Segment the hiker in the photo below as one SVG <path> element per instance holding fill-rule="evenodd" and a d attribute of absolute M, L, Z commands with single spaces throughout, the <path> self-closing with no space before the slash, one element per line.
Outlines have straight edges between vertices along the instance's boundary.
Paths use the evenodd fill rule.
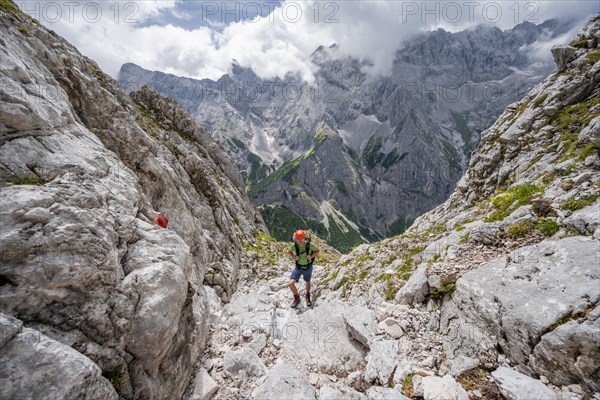
<path fill-rule="evenodd" d="M 295 268 L 291 274 L 288 286 L 293 293 L 294 299 L 291 307 L 296 308 L 300 302 L 300 297 L 296 285 L 299 280 L 300 276 L 302 276 L 306 284 L 306 305 L 311 308 L 312 304 L 310 297 L 311 278 L 313 269 L 313 262 L 319 251 L 315 244 L 310 242 L 310 238 L 306 240 L 306 233 L 302 230 L 297 230 L 294 235 L 294 242 L 289 248 L 288 253 L 295 262 Z"/>

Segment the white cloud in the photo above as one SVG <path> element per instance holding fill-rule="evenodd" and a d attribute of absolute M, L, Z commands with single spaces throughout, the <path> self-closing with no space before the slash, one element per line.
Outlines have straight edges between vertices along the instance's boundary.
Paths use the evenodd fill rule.
<path fill-rule="evenodd" d="M 371 73 L 387 73 L 391 68 L 395 51 L 405 39 L 414 33 L 439 27 L 452 31 L 458 31 L 478 23 L 491 23 L 505 30 L 527 19 L 538 24 L 549 18 L 564 17 L 576 20 L 580 24 L 595 12 L 600 12 L 597 1 L 558 2 L 546 0 L 513 2 L 491 1 L 472 2 L 454 1 L 362 1 L 328 2 L 287 0 L 274 9 L 273 3 L 253 3 L 273 10 L 271 14 L 252 22 L 246 20 L 248 2 L 238 3 L 236 22 L 221 24 L 213 18 L 209 25 L 204 15 L 185 15 L 186 22 L 198 20 L 198 28 L 188 29 L 175 25 L 177 16 L 181 17 L 185 14 L 176 7 L 181 3 L 175 0 L 146 0 L 134 2 L 102 3 L 101 18 L 97 18 L 96 8 L 99 2 L 71 2 L 59 3 L 63 9 L 62 18 L 53 17 L 44 2 L 26 2 L 24 9 L 73 43 L 80 51 L 97 61 L 106 72 L 115 76 L 123 62 L 133 62 L 147 69 L 164 71 L 188 77 L 217 79 L 228 70 L 233 59 L 264 77 L 285 76 L 288 72 L 297 73 L 310 81 L 315 67 L 309 62 L 310 54 L 320 45 L 340 44 L 339 54 L 372 61 Z M 550 42 L 539 42 L 528 49 L 534 54 L 549 55 Z M 223 15 L 226 10 L 212 9 L 213 16 Z M 565 36 L 552 41 L 567 41 L 570 37 Z M 68 3 L 77 5 L 70 10 L 66 9 Z M 224 3 L 213 2 L 213 6 L 221 7 Z"/>

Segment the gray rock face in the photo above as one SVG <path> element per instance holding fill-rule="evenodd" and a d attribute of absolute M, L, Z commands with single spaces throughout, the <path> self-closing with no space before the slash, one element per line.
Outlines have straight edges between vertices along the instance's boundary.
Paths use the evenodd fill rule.
<path fill-rule="evenodd" d="M 510 368 L 501 367 L 491 373 L 505 399 L 512 400 L 519 400 L 542 399 L 552 400 L 558 398 L 555 392 L 539 381 L 518 372 Z"/>
<path fill-rule="evenodd" d="M 70 347 L 62 344 L 33 329 L 24 328 L 19 320 L 0 313 L 0 329 L 2 340 L 0 344 L 0 397 L 7 399 L 58 399 L 73 400 L 85 398 L 104 400 L 117 400 L 119 396 L 109 381 L 102 376 L 102 372 L 94 362 Z"/>
<path fill-rule="evenodd" d="M 561 385 L 568 385 L 574 382 L 583 382 L 591 391 L 600 392 L 600 370 L 597 365 L 600 358 L 600 305 L 589 313 L 586 320 L 580 323 L 576 321 L 569 321 L 543 336 L 530 357 L 530 361 L 532 368 L 536 373 L 548 377 L 551 381 Z"/>
<path fill-rule="evenodd" d="M 106 376 L 120 376 L 119 395 L 125 398 L 179 398 L 189 383 L 192 366 L 206 340 L 208 316 L 204 283 L 210 283 L 223 301 L 235 290 L 243 240 L 250 240 L 262 223 L 245 195 L 242 181 L 229 156 L 172 101 L 145 89 L 133 95 L 133 102 L 112 79 L 58 36 L 20 14 L 0 12 L 0 17 L 1 48 L 4 55 L 0 61 L 2 120 L 0 124 L 0 212 L 2 216 L 0 310 L 23 321 L 24 325 L 77 350 L 95 363 Z M 162 211 L 169 217 L 168 229 L 161 229 L 153 220 Z M 29 34 L 24 36 L 16 28 L 27 23 Z M 32 87 L 38 88 L 35 97 L 29 92 Z M 44 342 L 51 348 L 56 342 Z M 23 367 L 14 370 L 27 373 Z"/>
<path fill-rule="evenodd" d="M 264 382 L 253 391 L 252 398 L 256 400 L 286 400 L 290 399 L 299 400 L 316 400 L 316 395 L 315 390 L 310 384 L 305 377 L 298 372 L 294 367 L 288 364 L 282 363 L 274 366 L 269 372 Z"/>
<path fill-rule="evenodd" d="M 367 396 L 367 400 L 409 400 L 402 393 L 397 390 L 390 388 L 378 386 L 372 386 L 366 391 Z"/>
<path fill-rule="evenodd" d="M 419 267 L 411 276 L 409 279 L 395 295 L 394 301 L 399 304 L 409 304 L 420 303 L 424 301 L 429 290 L 428 278 L 426 277 L 427 264 L 423 263 Z"/>
<path fill-rule="evenodd" d="M 365 372 L 365 379 L 368 381 L 378 381 L 380 385 L 385 387 L 389 386 L 389 382 L 396 366 L 398 353 L 398 344 L 396 340 L 386 340 L 382 341 L 372 342 L 370 351 L 367 357 L 367 366 Z"/>
<path fill-rule="evenodd" d="M 239 380 L 244 381 L 250 378 L 260 377 L 266 373 L 266 369 L 262 362 L 255 352 L 248 348 L 242 348 L 234 351 L 226 352 L 223 359 L 223 369 L 232 377 Z"/>
<path fill-rule="evenodd" d="M 485 27 L 454 33 L 439 30 L 411 38 L 398 53 L 390 76 L 368 79 L 360 61 L 343 56 L 337 46 L 319 48 L 311 55 L 316 71 L 316 82 L 312 85 L 293 79 L 262 80 L 252 71 L 234 64 L 231 72 L 217 81 L 198 81 L 145 70 L 132 64 L 122 65 L 119 82 L 129 90 L 145 84 L 165 95 L 175 98 L 228 147 L 240 167 L 255 185 L 252 193 L 255 204 L 282 206 L 307 218 L 320 221 L 327 217 L 333 224 L 335 214 L 320 205 L 327 202 L 359 226 L 371 230 L 374 237 L 402 231 L 420 214 L 430 209 L 447 197 L 466 166 L 471 151 L 478 142 L 480 132 L 492 123 L 504 107 L 513 102 L 553 69 L 554 65 L 532 65 L 518 48 L 534 42 L 546 31 L 557 35 L 565 31 L 555 20 L 537 26 L 527 22 L 507 31 Z M 285 160 L 297 159 L 298 165 L 293 167 L 291 163 L 267 180 L 266 175 L 281 167 Z M 489 84 L 498 87 L 493 100 L 489 98 Z M 314 136 L 323 129 L 332 134 L 320 139 Z M 361 234 L 357 229 L 351 228 L 353 234 Z"/>
<path fill-rule="evenodd" d="M 283 343 L 281 356 L 296 360 L 306 366 L 314 368 L 320 372 L 338 376 L 344 376 L 360 368 L 364 363 L 365 351 L 363 347 L 352 339 L 345 327 L 345 323 L 342 315 L 345 311 L 347 306 L 343 303 L 335 301 L 324 303 L 300 315 L 293 314 L 277 323 L 278 335 Z"/>
<path fill-rule="evenodd" d="M 575 237 L 556 241 L 545 240 L 539 244 L 519 249 L 509 257 L 495 260 L 480 268 L 466 274 L 457 281 L 457 289 L 451 300 L 446 302 L 442 310 L 441 331 L 448 335 L 444 345 L 450 359 L 462 354 L 486 360 L 494 359 L 495 349 L 498 344 L 510 358 L 524 368 L 531 369 L 529 357 L 541 338 L 558 319 L 583 310 L 600 301 L 598 289 L 600 274 L 597 267 L 600 263 L 600 255 L 597 250 L 598 242 L 592 238 Z M 577 364 L 568 364 L 574 360 L 562 359 L 564 367 L 575 370 Z M 582 352 L 586 345 L 580 342 L 573 345 Z M 591 353 L 590 357 L 597 357 L 597 353 Z"/>
<path fill-rule="evenodd" d="M 422 381 L 423 391 L 423 398 L 426 400 L 468 400 L 469 397 L 466 391 L 449 375 L 445 375 L 443 378 L 431 376 L 423 377 Z"/>
<path fill-rule="evenodd" d="M 319 400 L 337 400 L 341 399 L 354 400 L 365 400 L 367 396 L 351 388 L 340 386 L 327 385 L 320 388 L 318 396 Z"/>
<path fill-rule="evenodd" d="M 194 390 L 192 395 L 191 400 L 207 400 L 211 399 L 218 389 L 218 385 L 217 384 L 204 368 L 201 368 L 194 380 Z"/>
<path fill-rule="evenodd" d="M 354 306 L 343 313 L 346 328 L 352 337 L 368 348 L 370 343 L 371 338 L 375 331 L 377 324 L 375 314 L 372 310 L 358 306 Z"/>
<path fill-rule="evenodd" d="M 600 200 L 598 200 L 592 205 L 576 211 L 565 219 L 564 223 L 568 226 L 581 233 L 581 234 L 588 235 L 593 234 L 600 226 Z"/>

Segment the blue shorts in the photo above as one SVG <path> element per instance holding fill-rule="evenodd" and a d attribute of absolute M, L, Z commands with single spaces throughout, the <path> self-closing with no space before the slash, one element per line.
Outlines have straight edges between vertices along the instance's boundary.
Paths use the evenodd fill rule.
<path fill-rule="evenodd" d="M 311 280 L 312 273 L 313 269 L 312 264 L 311 266 L 305 269 L 297 267 L 293 270 L 289 278 L 297 282 L 298 282 L 301 275 L 303 276 L 305 282 L 310 282 Z"/>

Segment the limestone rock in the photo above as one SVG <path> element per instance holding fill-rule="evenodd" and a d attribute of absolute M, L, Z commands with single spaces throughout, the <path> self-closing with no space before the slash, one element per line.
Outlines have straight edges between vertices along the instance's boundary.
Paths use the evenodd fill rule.
<path fill-rule="evenodd" d="M 193 364 L 205 346 L 209 325 L 204 278 L 207 274 L 221 277 L 214 287 L 222 300 L 227 300 L 236 287 L 243 241 L 265 228 L 246 195 L 241 177 L 226 152 L 173 101 L 145 88 L 128 97 L 118 84 L 58 35 L 20 13 L 10 12 L 0 11 L 1 60 L 0 67 L 2 122 L 0 126 L 0 203 L 2 218 L 0 307 L 50 337 L 77 349 L 106 375 L 122 374 L 120 394 L 123 398 L 180 398 L 190 381 Z M 169 219 L 168 229 L 160 228 L 153 220 L 162 211 Z M 19 24 L 27 24 L 28 35 L 16 34 Z M 30 377 L 30 373 L 20 369 L 24 377 L 13 376 L 14 382 Z"/>
<path fill-rule="evenodd" d="M 442 312 L 441 331 L 447 335 L 444 345 L 447 354 L 452 358 L 462 355 L 487 360 L 496 360 L 496 346 L 500 346 L 509 358 L 524 368 L 531 368 L 529 357 L 540 338 L 557 320 L 569 314 L 581 311 L 600 300 L 598 289 L 600 282 L 600 272 L 596 266 L 600 264 L 600 255 L 597 250 L 599 241 L 584 237 L 573 237 L 556 241 L 547 239 L 539 244 L 522 248 L 512 253 L 510 257 L 499 258 L 476 270 L 469 272 L 457 281 L 457 288 L 451 299 L 444 304 Z M 572 357 L 563 358 L 558 355 L 564 368 L 576 371 L 578 365 Z M 597 353 L 591 352 L 590 357 L 596 357 Z M 598 360 L 589 361 L 598 364 Z"/>
<path fill-rule="evenodd" d="M 226 352 L 223 359 L 223 367 L 225 372 L 232 377 L 244 381 L 250 378 L 260 377 L 266 373 L 266 369 L 262 362 L 255 352 L 250 349 L 244 347 L 237 350 Z"/>
<path fill-rule="evenodd" d="M 372 343 L 367 359 L 367 366 L 365 372 L 365 379 L 369 381 L 378 381 L 381 386 L 389 386 L 390 379 L 394 371 L 397 362 L 398 344 L 396 340 L 386 340 L 382 341 L 377 341 Z"/>
<path fill-rule="evenodd" d="M 444 377 L 427 376 L 422 378 L 423 394 L 423 398 L 426 400 L 469 400 L 469 397 L 466 391 L 449 375 L 445 375 Z"/>
<path fill-rule="evenodd" d="M 367 396 L 367 400 L 409 400 L 402 393 L 397 390 L 391 388 L 378 386 L 372 386 L 366 391 Z"/>
<path fill-rule="evenodd" d="M 23 399 L 74 400 L 84 398 L 92 398 L 102 400 L 118 400 L 119 396 L 109 381 L 102 376 L 102 372 L 94 362 L 77 351 L 54 340 L 33 329 L 24 328 L 19 320 L 4 314 L 0 313 L 0 330 L 3 344 L 0 353 L 0 397 L 8 399 Z"/>
<path fill-rule="evenodd" d="M 341 399 L 356 400 L 365 400 L 365 395 L 351 388 L 339 385 L 325 385 L 319 389 L 319 393 L 318 400 L 337 400 Z"/>
<path fill-rule="evenodd" d="M 394 299 L 397 304 L 407 304 L 420 303 L 424 301 L 429 290 L 428 281 L 426 274 L 427 264 L 423 263 L 418 268 L 404 285 L 396 294 Z"/>
<path fill-rule="evenodd" d="M 203 367 L 198 372 L 196 377 L 193 383 L 194 387 L 192 396 L 190 400 L 210 400 L 215 393 L 218 389 L 218 385 Z"/>
<path fill-rule="evenodd" d="M 347 329 L 352 338 L 353 338 L 368 348 L 369 347 L 371 338 L 376 328 L 376 321 L 375 314 L 372 310 L 358 306 L 353 306 L 343 313 L 344 321 Z"/>
<path fill-rule="evenodd" d="M 508 400 L 519 400 L 542 399 L 552 400 L 558 398 L 555 392 L 539 381 L 516 371 L 510 368 L 501 367 L 491 373 L 501 392 Z"/>
<path fill-rule="evenodd" d="M 365 350 L 351 338 L 345 327 L 344 319 L 342 315 L 346 310 L 348 306 L 340 301 L 332 301 L 318 304 L 314 308 L 299 315 L 295 313 L 286 314 L 281 320 L 277 320 L 278 337 L 281 338 L 283 344 L 281 352 L 281 357 L 288 357 L 297 360 L 307 367 L 313 367 L 324 373 L 337 376 L 344 376 L 358 369 L 364 364 Z M 306 351 L 298 351 L 298 349 L 306 349 Z"/>
<path fill-rule="evenodd" d="M 316 396 L 315 389 L 309 383 L 306 378 L 302 375 L 292 366 L 288 364 L 282 363 L 274 366 L 267 375 L 265 381 L 252 392 L 252 398 L 256 400 L 286 400 L 290 399 L 299 400 L 316 400 Z"/>
<path fill-rule="evenodd" d="M 597 367 L 600 363 L 600 338 L 598 334 L 600 330 L 600 305 L 589 313 L 583 322 L 570 321 L 543 335 L 530 357 L 532 367 L 535 372 L 548 378 L 557 385 L 569 385 L 576 381 L 584 382 L 586 387 L 595 392 L 600 392 L 600 371 Z"/>

